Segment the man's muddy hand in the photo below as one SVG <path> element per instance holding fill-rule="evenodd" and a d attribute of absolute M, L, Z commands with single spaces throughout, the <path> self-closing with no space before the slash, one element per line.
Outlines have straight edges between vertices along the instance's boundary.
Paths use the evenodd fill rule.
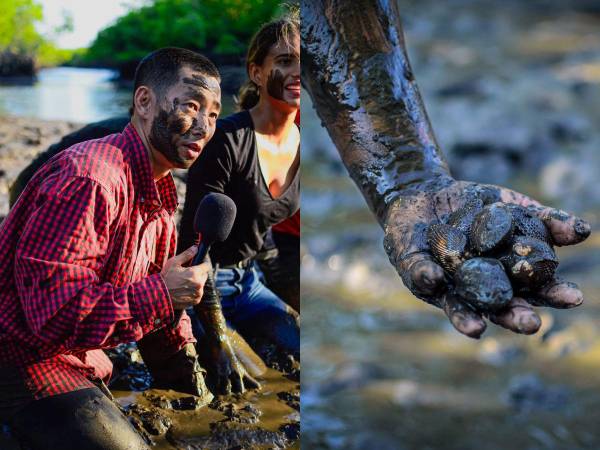
<path fill-rule="evenodd" d="M 256 389 L 260 388 L 260 383 L 250 376 L 235 354 L 235 353 L 229 340 L 226 336 L 217 342 L 211 344 L 210 353 L 210 364 L 215 377 L 215 386 L 218 394 L 222 395 L 239 394 L 244 393 L 246 389 Z"/>
<path fill-rule="evenodd" d="M 410 193 L 399 196 L 390 207 L 384 224 L 385 234 L 384 246 L 389 257 L 407 287 L 415 296 L 442 309 L 457 330 L 470 337 L 479 338 L 486 328 L 484 314 L 494 323 L 517 333 L 533 335 L 539 328 L 542 321 L 530 305 L 560 308 L 570 308 L 583 303 L 583 294 L 575 284 L 555 279 L 534 292 L 526 299 L 515 296 L 505 308 L 492 314 L 476 311 L 448 291 L 449 280 L 441 266 L 433 259 L 427 240 L 427 232 L 429 224 L 437 222 L 450 213 L 462 207 L 470 200 L 480 198 L 486 204 L 497 202 L 511 203 L 527 207 L 544 222 L 551 235 L 554 244 L 560 246 L 577 244 L 590 235 L 590 225 L 583 220 L 555 209 L 542 206 L 536 201 L 520 193 L 501 187 L 460 181 L 444 178 L 425 183 Z"/>
<path fill-rule="evenodd" d="M 197 252 L 197 246 L 192 246 L 182 253 L 171 258 L 166 262 L 161 273 L 163 279 L 168 290 L 174 310 L 182 310 L 195 305 L 201 301 L 206 280 L 211 267 L 210 263 L 205 262 L 198 265 L 187 267 L 186 266 L 193 258 Z"/>

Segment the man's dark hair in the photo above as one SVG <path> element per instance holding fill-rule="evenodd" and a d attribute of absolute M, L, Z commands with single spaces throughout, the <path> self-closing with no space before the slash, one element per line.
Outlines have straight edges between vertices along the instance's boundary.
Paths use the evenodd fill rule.
<path fill-rule="evenodd" d="M 201 74 L 215 78 L 220 81 L 220 75 L 217 68 L 209 59 L 202 55 L 193 51 L 181 48 L 173 47 L 167 47 L 156 50 L 144 57 L 138 65 L 135 72 L 134 85 L 133 93 L 142 85 L 148 86 L 159 96 L 163 95 L 167 90 L 179 80 L 179 70 L 184 67 L 189 67 Z M 133 113 L 133 106 L 130 112 Z"/>

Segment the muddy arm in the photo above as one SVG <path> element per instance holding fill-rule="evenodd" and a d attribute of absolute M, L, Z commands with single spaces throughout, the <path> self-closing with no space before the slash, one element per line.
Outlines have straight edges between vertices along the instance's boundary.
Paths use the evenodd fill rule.
<path fill-rule="evenodd" d="M 401 192 L 419 190 L 421 182 L 449 175 L 448 166 L 436 141 L 408 61 L 397 2 L 391 1 L 302 0 L 301 54 L 303 83 L 310 95 L 319 116 L 324 123 L 351 176 L 360 188 L 379 221 L 383 224 L 390 206 Z"/>
<path fill-rule="evenodd" d="M 569 245 L 583 241 L 590 233 L 590 225 L 576 217 L 545 207 L 524 195 L 502 187 L 454 180 L 450 175 L 443 155 L 437 144 L 408 61 L 398 6 L 395 0 L 303 0 L 301 37 L 302 81 L 342 158 L 351 176 L 358 185 L 385 232 L 384 246 L 392 263 L 408 288 L 416 296 L 443 309 L 458 331 L 472 337 L 479 337 L 487 327 L 480 312 L 474 311 L 448 293 L 448 281 L 442 269 L 432 258 L 426 236 L 427 225 L 464 206 L 467 201 L 477 198 L 487 203 L 500 201 L 536 207 L 536 212 L 549 229 L 556 245 Z M 536 332 L 542 322 L 529 304 L 566 308 L 580 305 L 584 296 L 574 284 L 557 280 L 533 294 L 534 299 L 513 298 L 505 310 L 489 316 L 490 320 L 515 332 L 528 334 Z"/>

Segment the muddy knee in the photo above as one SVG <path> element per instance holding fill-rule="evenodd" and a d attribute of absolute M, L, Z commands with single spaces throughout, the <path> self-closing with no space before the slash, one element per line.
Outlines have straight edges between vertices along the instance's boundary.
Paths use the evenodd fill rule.
<path fill-rule="evenodd" d="M 18 438 L 33 450 L 48 450 L 52 449 L 71 450 L 87 449 L 92 450 L 145 450 L 150 448 L 114 403 L 97 388 L 89 388 L 58 395 L 35 401 L 15 415 L 11 423 L 11 427 Z"/>

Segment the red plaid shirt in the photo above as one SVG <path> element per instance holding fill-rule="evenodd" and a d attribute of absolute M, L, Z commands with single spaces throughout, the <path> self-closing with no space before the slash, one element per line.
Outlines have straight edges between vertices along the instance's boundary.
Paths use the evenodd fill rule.
<path fill-rule="evenodd" d="M 48 162 L 31 180 L 8 216 L 0 226 L 0 366 L 19 367 L 28 390 L 35 399 L 93 386 L 89 379 L 108 379 L 113 366 L 101 349 L 133 341 L 158 328 L 165 337 L 165 348 L 159 351 L 176 351 L 193 339 L 189 318 L 185 313 L 178 329 L 162 326 L 172 322 L 173 310 L 167 289 L 159 273 L 166 260 L 174 255 L 176 247 L 175 211 L 177 206 L 177 193 L 171 174 L 154 182 L 147 151 L 133 126 L 129 124 L 123 133 L 75 145 Z"/>

